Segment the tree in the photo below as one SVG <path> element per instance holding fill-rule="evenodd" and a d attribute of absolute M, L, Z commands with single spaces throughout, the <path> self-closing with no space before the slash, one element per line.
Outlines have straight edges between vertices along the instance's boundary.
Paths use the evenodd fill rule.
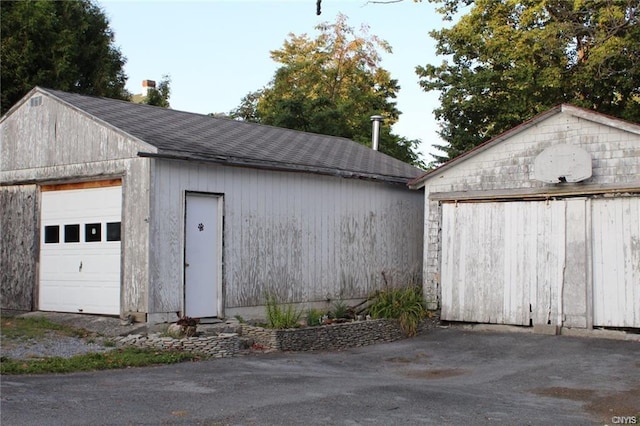
<path fill-rule="evenodd" d="M 89 0 L 57 1 L 34 0 L 30 1 L 5 1 L 0 9 L 0 59 L 2 63 L 1 84 L 1 113 L 5 112 L 36 85 L 72 92 L 123 99 L 129 99 L 129 94 L 125 91 L 126 76 L 123 69 L 126 60 L 113 42 L 114 37 L 106 17 L 100 8 Z"/>
<path fill-rule="evenodd" d="M 142 102 L 144 104 L 162 107 L 165 108 L 170 108 L 169 97 L 170 99 L 170 87 L 171 79 L 169 75 L 163 75 L 162 79 L 158 84 L 157 88 L 150 88 Z"/>
<path fill-rule="evenodd" d="M 378 49 L 391 53 L 389 44 L 375 36 L 369 36 L 365 26 L 361 30 L 363 34 L 359 35 L 347 24 L 347 16 L 339 15 L 334 24 L 322 23 L 315 28 L 321 33 L 316 39 L 309 39 L 306 34 L 299 36 L 290 33 L 282 49 L 270 52 L 272 59 L 281 64 L 270 83 L 262 89 L 248 94 L 231 114 L 238 119 L 304 131 L 345 137 L 366 145 L 371 144 L 371 115 L 383 115 L 386 129 L 397 121 L 400 114 L 393 100 L 400 88 L 397 81 L 391 78 L 389 72 L 380 66 L 381 58 Z M 402 160 L 420 164 L 415 150 L 419 141 L 410 141 L 381 131 L 380 150 Z"/>
<path fill-rule="evenodd" d="M 450 61 L 443 61 L 441 65 L 427 65 L 416 69 L 421 85 L 425 91 L 439 90 L 441 104 L 434 112 L 441 125 L 440 135 L 448 144 L 443 146 L 434 145 L 448 155 L 435 158 L 441 162 L 452 158 L 503 132 L 541 112 L 561 103 L 569 103 L 632 121 L 640 122 L 640 7 L 637 0 L 531 0 L 525 1 L 507 0 L 435 0 L 441 3 L 440 11 L 448 20 L 463 7 L 473 4 L 468 12 L 451 28 L 430 32 L 437 43 L 437 54 L 450 56 Z"/>

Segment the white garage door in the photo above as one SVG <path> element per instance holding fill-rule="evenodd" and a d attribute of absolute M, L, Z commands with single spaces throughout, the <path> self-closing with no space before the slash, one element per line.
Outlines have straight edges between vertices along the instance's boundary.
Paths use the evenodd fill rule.
<path fill-rule="evenodd" d="M 114 186 L 89 188 L 85 185 L 78 189 L 48 190 L 44 187 L 41 196 L 41 227 L 39 309 L 46 311 L 73 312 L 120 315 L 120 272 L 121 250 L 120 234 L 121 220 L 121 186 Z"/>
<path fill-rule="evenodd" d="M 442 207 L 442 319 L 455 321 L 525 325 L 534 324 L 552 324 L 585 327 L 589 310 L 593 312 L 593 326 L 640 328 L 640 197 L 622 197 L 586 200 L 580 198 L 550 201 L 466 203 L 445 203 Z M 593 303 L 589 303 L 588 288 L 592 281 Z"/>
<path fill-rule="evenodd" d="M 443 204 L 442 249 L 442 306 L 441 317 L 446 320 L 456 321 L 524 325 L 556 323 L 558 313 L 558 294 L 564 270 L 565 202 L 489 202 L 482 203 Z"/>

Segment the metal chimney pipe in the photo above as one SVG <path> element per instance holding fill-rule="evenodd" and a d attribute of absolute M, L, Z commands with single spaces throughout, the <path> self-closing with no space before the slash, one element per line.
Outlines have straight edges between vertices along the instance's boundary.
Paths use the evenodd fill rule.
<path fill-rule="evenodd" d="M 380 123 L 382 121 L 383 117 L 379 115 L 373 115 L 375 116 L 371 116 L 372 124 L 372 149 L 376 151 L 378 150 L 379 139 Z"/>

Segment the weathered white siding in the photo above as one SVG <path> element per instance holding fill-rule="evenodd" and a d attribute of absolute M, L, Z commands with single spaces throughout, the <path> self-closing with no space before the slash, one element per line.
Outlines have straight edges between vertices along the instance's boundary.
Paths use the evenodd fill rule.
<path fill-rule="evenodd" d="M 148 258 L 148 220 L 149 214 L 148 191 L 150 178 L 149 159 L 137 158 L 138 151 L 154 152 L 155 148 L 136 140 L 44 95 L 36 93 L 33 97 L 40 97 L 41 103 L 37 106 L 30 106 L 29 98 L 0 121 L 0 186 L 3 194 L 11 194 L 11 185 L 36 184 L 30 187 L 37 200 L 37 184 L 43 184 L 94 181 L 121 177 L 123 188 L 123 212 L 122 229 L 123 263 L 121 270 L 123 286 L 121 312 L 147 312 Z M 12 273 L 11 278 L 3 276 L 2 287 L 4 293 L 7 280 L 13 280 L 11 286 L 20 286 L 9 291 L 24 295 L 34 292 L 37 286 L 35 271 L 38 260 L 38 250 L 34 248 L 29 257 L 24 257 L 23 270 L 16 282 L 17 273 Z M 34 214 L 35 220 L 23 220 L 24 225 L 20 234 L 33 236 L 37 248 L 39 237 L 39 209 Z M 4 220 L 18 220 L 14 215 L 20 213 L 16 205 L 2 203 Z M 16 253 L 8 249 L 2 252 L 1 264 L 14 264 Z M 9 298 L 3 297 L 2 306 L 8 308 Z M 26 298 L 22 297 L 21 306 L 27 306 Z M 22 209 L 36 205 L 27 203 Z"/>
<path fill-rule="evenodd" d="M 382 271 L 396 284 L 415 281 L 421 267 L 422 243 L 422 194 L 402 187 L 380 183 L 301 173 L 280 172 L 155 159 L 151 220 L 151 261 L 150 312 L 176 312 L 182 310 L 184 249 L 184 199 L 186 190 L 219 194 L 224 197 L 223 282 L 226 308 L 262 305 L 266 291 L 274 292 L 282 302 L 310 302 L 364 297 L 383 285 Z"/>
<path fill-rule="evenodd" d="M 490 201 L 513 199 L 535 199 L 536 194 L 545 193 L 550 202 L 564 198 L 565 239 L 553 236 L 564 248 L 565 272 L 558 297 L 558 309 L 551 308 L 552 318 L 556 313 L 565 326 L 588 327 L 595 325 L 620 326 L 635 322 L 639 305 L 637 269 L 637 257 L 634 217 L 628 208 L 620 208 L 613 224 L 608 225 L 597 206 L 603 194 L 630 202 L 627 196 L 640 193 L 640 132 L 636 126 L 578 111 L 562 112 L 549 116 L 455 163 L 431 174 L 425 182 L 425 247 L 423 267 L 424 294 L 432 309 L 441 303 L 444 312 L 445 298 L 452 298 L 444 277 L 451 260 L 452 247 L 443 229 L 456 219 L 448 217 L 447 202 Z M 577 184 L 551 185 L 534 180 L 534 160 L 544 149 L 557 144 L 568 144 L 577 146 L 588 152 L 592 159 L 592 177 Z M 528 250 L 528 235 L 513 235 L 519 242 L 510 239 L 512 245 L 505 254 L 514 265 L 530 256 L 517 251 Z M 599 244 L 614 248 L 620 253 L 615 263 L 603 261 L 606 266 L 591 264 L 598 261 L 594 249 Z M 538 281 L 552 272 L 540 259 L 532 258 L 530 267 L 537 268 L 536 274 Z M 480 221 L 486 207 L 477 202 L 468 219 Z M 492 310 L 491 322 L 498 321 L 497 317 L 508 318 L 509 309 Z M 615 228 L 616 235 L 628 235 L 620 238 L 597 238 L 597 232 L 613 233 Z M 470 291 L 477 281 L 455 282 L 462 287 L 463 291 Z M 497 236 L 482 235 L 484 239 L 501 238 L 506 231 L 498 230 L 490 223 Z M 502 216 L 504 226 L 509 228 L 509 222 L 519 224 L 518 219 Z M 609 288 L 608 296 L 598 295 L 598 285 Z M 599 268 L 607 270 L 606 278 L 597 278 Z M 479 321 L 486 322 L 489 314 L 479 313 Z M 528 214 L 532 214 L 534 207 L 523 207 Z M 582 201 L 567 198 L 583 195 Z M 556 291 L 553 282 L 548 291 Z M 623 307 L 616 299 L 625 300 Z M 616 285 L 610 284 L 615 275 Z M 520 225 L 532 226 L 530 221 Z M 598 279 L 609 284 L 598 284 Z M 511 323 L 523 323 L 514 319 Z M 539 246 L 535 253 L 541 254 Z"/>
<path fill-rule="evenodd" d="M 34 299 L 36 288 L 37 265 L 33 259 L 37 259 L 38 249 L 38 238 L 36 232 L 38 221 L 37 189 L 35 185 L 20 185 L 18 186 L 0 186 L 0 292 L 1 308 L 5 309 L 26 310 L 32 310 L 35 304 Z"/>
<path fill-rule="evenodd" d="M 0 122 L 0 171 L 36 169 L 66 165 L 89 164 L 125 158 L 136 158 L 139 151 L 155 152 L 155 148 L 141 142 L 133 140 L 125 134 L 109 127 L 70 107 L 39 93 L 35 94 Z M 35 98 L 40 98 L 41 102 L 38 106 L 32 106 L 30 101 Z"/>

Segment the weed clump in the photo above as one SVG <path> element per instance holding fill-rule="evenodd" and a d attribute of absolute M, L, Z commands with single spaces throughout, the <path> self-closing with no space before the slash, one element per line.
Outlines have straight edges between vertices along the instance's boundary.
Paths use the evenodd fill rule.
<path fill-rule="evenodd" d="M 410 286 L 401 288 L 389 288 L 376 292 L 370 297 L 371 303 L 368 310 L 372 318 L 377 318 L 398 319 L 400 323 L 400 327 L 407 336 L 412 336 L 416 334 L 418 326 L 427 313 L 420 286 Z"/>

